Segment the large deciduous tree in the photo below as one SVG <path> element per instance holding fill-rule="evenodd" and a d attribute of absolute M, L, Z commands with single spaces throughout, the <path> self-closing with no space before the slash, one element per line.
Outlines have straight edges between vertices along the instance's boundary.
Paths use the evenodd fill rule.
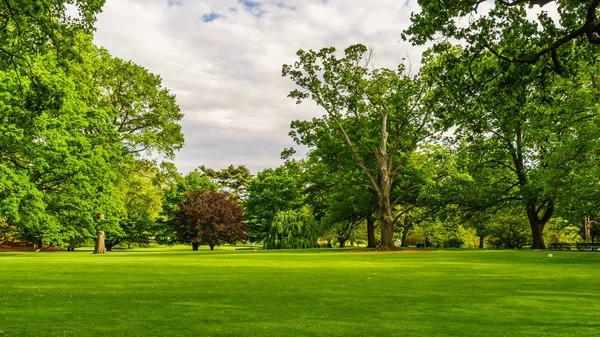
<path fill-rule="evenodd" d="M 101 74 L 107 75 L 107 63 L 119 63 L 118 59 L 107 57 L 92 44 L 89 36 L 79 33 L 70 39 L 71 47 L 78 52 L 78 60 L 61 60 L 61 55 L 54 49 L 44 50 L 28 58 L 28 67 L 10 67 L 0 71 L 3 93 L 0 97 L 0 118 L 4 121 L 0 127 L 0 170 L 4 173 L 0 179 L 0 213 L 6 216 L 8 222 L 17 226 L 25 238 L 36 242 L 64 246 L 72 246 L 102 232 L 116 230 L 123 207 L 119 189 L 127 176 L 128 168 L 143 160 L 142 148 L 170 158 L 183 141 L 177 122 L 182 116 L 173 96 L 161 87 L 159 78 L 130 63 L 123 63 L 119 76 L 127 83 L 122 86 L 102 79 Z M 129 106 L 120 101 L 113 102 L 110 97 L 117 88 L 121 96 L 131 98 Z M 98 221 L 98 214 L 105 214 L 105 221 Z"/>
<path fill-rule="evenodd" d="M 401 172 L 405 168 L 411 152 L 415 151 L 422 142 L 432 135 L 432 117 L 422 106 L 421 100 L 425 93 L 420 81 L 416 78 L 408 75 L 401 64 L 397 70 L 379 69 L 371 70 L 368 65 L 372 55 L 364 45 L 355 45 L 346 49 L 344 57 L 337 58 L 335 48 L 325 48 L 318 51 L 298 51 L 297 55 L 299 59 L 293 65 L 283 65 L 283 76 L 289 77 L 300 89 L 294 90 L 288 95 L 299 103 L 309 98 L 325 111 L 325 115 L 314 122 L 333 127 L 327 130 L 347 146 L 356 166 L 365 177 L 365 185 L 376 194 L 378 202 L 378 216 L 381 227 L 381 240 L 380 249 L 393 249 L 394 218 L 393 209 L 397 201 L 391 198 L 394 185 Z"/>
<path fill-rule="evenodd" d="M 247 239 L 246 225 L 243 221 L 244 208 L 232 199 L 230 194 L 226 192 L 218 192 L 207 190 L 195 190 L 188 192 L 185 196 L 185 201 L 179 204 L 179 208 L 175 213 L 175 217 L 172 223 L 175 231 L 179 239 L 183 242 L 192 243 L 194 250 L 198 250 L 199 244 L 205 244 L 209 245 L 211 250 L 216 246 L 226 243 L 233 243 Z"/>
<path fill-rule="evenodd" d="M 436 84 L 437 112 L 448 124 L 456 127 L 454 135 L 458 141 L 463 142 L 475 170 L 495 170 L 479 176 L 494 176 L 506 179 L 495 179 L 494 197 L 490 200 L 497 202 L 519 202 L 528 219 L 532 236 L 532 248 L 546 248 L 543 238 L 544 228 L 558 207 L 559 197 L 590 164 L 599 149 L 598 88 L 596 81 L 599 65 L 583 60 L 577 55 L 573 55 L 572 71 L 579 76 L 566 77 L 545 73 L 542 65 L 530 66 L 509 62 L 497 58 L 492 52 L 484 52 L 474 59 L 464 59 L 461 50 L 444 46 L 442 56 L 434 60 L 427 58 L 425 71 Z"/>
<path fill-rule="evenodd" d="M 490 1 L 480 0 L 418 0 L 422 12 L 411 14 L 412 26 L 405 32 L 413 43 L 420 44 L 435 40 L 439 35 L 468 43 L 470 55 L 475 55 L 485 50 L 490 51 L 503 60 L 515 63 L 526 64 L 542 63 L 551 66 L 554 70 L 562 71 L 562 62 L 570 53 L 573 46 L 582 45 L 586 49 L 594 50 L 597 55 L 600 39 L 599 0 L 494 0 Z"/>

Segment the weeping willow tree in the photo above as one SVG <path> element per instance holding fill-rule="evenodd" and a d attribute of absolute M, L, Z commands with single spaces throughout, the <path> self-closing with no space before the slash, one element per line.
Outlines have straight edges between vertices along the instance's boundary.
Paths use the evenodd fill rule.
<path fill-rule="evenodd" d="M 319 234 L 317 223 L 312 215 L 305 210 L 298 211 L 292 210 L 282 211 L 277 213 L 272 223 L 264 243 L 264 249 L 295 249 L 316 248 Z"/>

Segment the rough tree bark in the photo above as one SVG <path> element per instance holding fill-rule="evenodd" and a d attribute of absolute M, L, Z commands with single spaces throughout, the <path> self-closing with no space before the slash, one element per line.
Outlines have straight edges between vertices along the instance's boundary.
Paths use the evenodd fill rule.
<path fill-rule="evenodd" d="M 550 219 L 552 215 L 554 210 L 554 206 L 552 202 L 549 202 L 541 218 L 539 215 L 539 209 L 535 206 L 537 206 L 537 199 L 529 199 L 527 206 L 527 214 L 532 234 L 532 249 L 547 249 L 543 237 L 543 231 L 546 224 Z"/>
<path fill-rule="evenodd" d="M 401 247 L 408 247 L 407 239 L 408 235 L 408 231 L 412 228 L 412 222 L 410 221 L 410 217 L 406 216 L 404 222 L 403 227 L 402 238 Z"/>
<path fill-rule="evenodd" d="M 95 247 L 93 254 L 104 254 L 106 253 L 105 240 L 105 232 L 98 229 L 97 233 L 97 237 Z"/>
<path fill-rule="evenodd" d="M 367 248 L 376 248 L 375 229 L 375 218 L 371 215 L 367 217 L 367 233 L 368 243 Z"/>
<path fill-rule="evenodd" d="M 393 238 L 394 226 L 394 219 L 392 214 L 392 210 L 388 194 L 387 198 L 383 196 L 380 198 L 380 202 L 379 206 L 380 210 L 379 214 L 380 218 L 381 232 L 381 242 L 378 249 L 383 250 L 388 250 L 395 249 Z"/>

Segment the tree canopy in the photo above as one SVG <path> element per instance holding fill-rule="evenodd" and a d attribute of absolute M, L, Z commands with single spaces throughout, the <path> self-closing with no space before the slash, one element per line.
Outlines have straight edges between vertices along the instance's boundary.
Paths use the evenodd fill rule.
<path fill-rule="evenodd" d="M 503 60 L 515 63 L 528 64 L 542 62 L 554 69 L 560 71 L 565 57 L 569 55 L 574 46 L 582 45 L 586 49 L 597 51 L 600 43 L 600 23 L 598 19 L 598 10 L 599 2 L 595 0 L 580 1 L 572 0 L 499 0 L 490 1 L 478 0 L 418 0 L 422 12 L 411 14 L 412 25 L 405 32 L 405 37 L 415 44 L 424 44 L 441 36 L 467 42 L 470 54 L 475 55 L 483 51 L 488 51 Z"/>

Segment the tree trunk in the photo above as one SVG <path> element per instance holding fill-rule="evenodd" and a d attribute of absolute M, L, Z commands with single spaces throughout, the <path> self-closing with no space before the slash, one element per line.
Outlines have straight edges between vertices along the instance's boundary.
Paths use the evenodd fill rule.
<path fill-rule="evenodd" d="M 534 249 L 546 249 L 546 248 L 543 237 L 543 227 L 541 224 L 531 223 L 530 224 L 532 232 L 532 244 L 531 248 Z"/>
<path fill-rule="evenodd" d="M 113 246 L 109 244 L 104 245 L 106 246 L 106 251 L 108 251 L 108 252 L 112 251 L 112 248 Z"/>
<path fill-rule="evenodd" d="M 408 247 L 407 239 L 410 228 L 412 228 L 412 222 L 411 222 L 409 217 L 407 215 L 404 222 L 402 236 L 401 247 Z"/>
<path fill-rule="evenodd" d="M 192 242 L 192 247 L 193 251 L 198 251 L 199 245 L 198 243 L 194 242 Z"/>
<path fill-rule="evenodd" d="M 340 248 L 344 248 L 345 246 L 346 239 L 343 237 L 338 237 L 339 242 L 340 244 Z"/>
<path fill-rule="evenodd" d="M 104 231 L 97 231 L 97 238 L 94 251 L 93 254 L 105 254 L 106 252 L 105 239 L 105 235 Z"/>
<path fill-rule="evenodd" d="M 375 231 L 375 218 L 371 216 L 370 216 L 366 218 L 367 222 L 367 231 L 368 243 L 367 248 L 376 248 Z"/>
<path fill-rule="evenodd" d="M 590 226 L 591 222 L 590 217 L 586 217 L 588 216 L 584 217 L 584 237 L 586 245 L 588 248 L 591 241 L 590 232 Z"/>
<path fill-rule="evenodd" d="M 215 245 L 213 244 L 209 244 L 210 250 L 213 251 L 214 251 L 214 249 Z"/>
<path fill-rule="evenodd" d="M 529 199 L 527 207 L 527 213 L 530 226 L 532 234 L 532 244 L 531 249 L 546 249 L 543 237 L 543 232 L 545 225 L 551 217 L 553 213 L 554 207 L 552 202 L 550 202 L 541 219 L 539 217 L 535 199 Z"/>
<path fill-rule="evenodd" d="M 380 206 L 379 204 L 380 212 L 381 242 L 378 249 L 383 250 L 391 250 L 395 249 L 393 239 L 394 225 L 393 216 L 391 210 L 389 192 L 387 195 L 380 198 Z"/>
<path fill-rule="evenodd" d="M 407 239 L 408 233 L 409 228 L 405 227 L 404 226 L 402 236 L 401 247 L 408 247 Z"/>
<path fill-rule="evenodd" d="M 482 249 L 484 248 L 485 237 L 484 236 L 480 236 L 479 239 L 480 239 L 479 242 L 479 248 Z"/>

